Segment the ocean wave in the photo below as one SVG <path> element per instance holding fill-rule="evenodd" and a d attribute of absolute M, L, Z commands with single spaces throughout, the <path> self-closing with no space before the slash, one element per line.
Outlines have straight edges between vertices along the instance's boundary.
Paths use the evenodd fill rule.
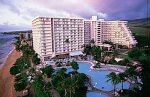
<path fill-rule="evenodd" d="M 12 43 L 16 41 L 14 37 L 17 35 L 4 35 L 0 34 L 0 66 L 2 64 L 8 55 L 9 53 L 13 48 L 11 44 Z"/>

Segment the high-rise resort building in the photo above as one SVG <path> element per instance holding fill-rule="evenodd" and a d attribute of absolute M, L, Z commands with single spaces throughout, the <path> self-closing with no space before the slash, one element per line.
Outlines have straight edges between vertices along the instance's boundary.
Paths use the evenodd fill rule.
<path fill-rule="evenodd" d="M 39 55 L 43 60 L 48 60 L 57 55 L 64 54 L 65 54 L 72 51 L 80 51 L 82 50 L 82 46 L 84 43 L 84 21 L 83 19 L 73 18 L 56 18 L 42 17 L 38 17 L 32 21 L 32 25 L 33 41 L 33 45 L 34 49 Z"/>
<path fill-rule="evenodd" d="M 35 18 L 32 22 L 33 43 L 34 50 L 36 51 L 43 61 L 44 61 L 48 60 L 57 55 L 65 54 L 76 51 L 79 53 L 78 51 L 82 51 L 82 45 L 85 44 L 89 44 L 90 40 L 93 39 L 94 39 L 96 45 L 98 46 L 102 45 L 102 44 L 105 40 L 109 40 L 115 43 L 122 44 L 120 45 L 125 45 L 131 48 L 132 47 L 136 44 L 136 42 L 128 26 L 127 25 L 127 21 L 105 21 L 102 19 L 97 19 L 97 17 L 95 16 L 91 16 L 93 17 L 89 20 L 87 20 L 80 18 L 57 18 L 45 17 L 41 17 Z"/>
<path fill-rule="evenodd" d="M 90 19 L 91 23 L 91 39 L 95 39 L 93 40 L 95 41 L 97 46 L 101 45 L 103 42 L 107 40 L 108 42 L 108 40 L 113 42 L 114 43 L 122 45 L 125 45 L 129 47 L 130 48 L 132 48 L 134 45 L 135 47 L 136 41 L 133 35 L 132 34 L 132 33 L 127 25 L 129 23 L 126 21 L 104 21 L 104 19 L 100 19 L 98 20 L 96 16 L 92 16 L 91 21 Z"/>

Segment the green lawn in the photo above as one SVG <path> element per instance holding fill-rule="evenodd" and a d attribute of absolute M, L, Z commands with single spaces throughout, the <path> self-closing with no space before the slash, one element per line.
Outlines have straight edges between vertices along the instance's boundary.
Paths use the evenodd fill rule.
<path fill-rule="evenodd" d="M 142 35 L 143 36 L 144 35 L 144 36 L 150 35 L 150 30 L 149 30 L 150 29 L 150 21 L 147 21 L 147 19 L 143 19 L 143 20 L 141 19 L 141 20 L 134 20 L 134 21 L 130 21 L 128 22 L 128 25 L 132 32 L 136 35 L 141 36 Z M 148 30 L 149 30 L 149 31 Z"/>
<path fill-rule="evenodd" d="M 150 34 L 150 32 L 148 32 L 148 30 L 147 26 L 143 26 L 142 24 L 142 27 L 139 23 L 137 24 L 129 23 L 128 25 L 131 31 L 136 35 L 142 35 L 146 36 Z"/>

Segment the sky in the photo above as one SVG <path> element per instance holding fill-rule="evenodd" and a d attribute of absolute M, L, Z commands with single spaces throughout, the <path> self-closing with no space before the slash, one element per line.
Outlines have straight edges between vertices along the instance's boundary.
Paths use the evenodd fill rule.
<path fill-rule="evenodd" d="M 148 7 L 147 9 L 147 0 L 0 0 L 0 32 L 5 31 L 22 30 L 26 30 L 31 29 L 31 24 L 33 19 L 38 16 L 60 17 L 77 17 L 89 19 L 92 15 L 95 15 L 99 17 L 100 18 L 108 20 L 130 20 L 135 19 L 144 18 L 148 15 L 147 14 L 148 9 L 150 12 L 150 0 L 149 0 Z"/>

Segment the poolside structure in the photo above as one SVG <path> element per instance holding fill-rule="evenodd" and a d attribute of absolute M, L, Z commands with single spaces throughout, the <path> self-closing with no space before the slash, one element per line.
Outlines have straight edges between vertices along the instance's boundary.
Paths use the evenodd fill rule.
<path fill-rule="evenodd" d="M 76 56 L 83 55 L 82 51 L 72 51 L 74 52 L 70 52 L 69 55 L 72 56 Z"/>
<path fill-rule="evenodd" d="M 112 46 L 108 44 L 99 44 L 98 46 L 102 49 L 107 49 L 109 52 Z"/>
<path fill-rule="evenodd" d="M 98 19 L 96 16 L 92 16 L 92 18 L 88 20 L 81 18 L 61 18 L 43 17 L 39 17 L 35 18 L 32 22 L 33 45 L 33 47 L 36 52 L 43 61 L 47 61 L 56 56 L 63 54 L 68 54 L 71 52 L 77 51 L 81 51 L 83 50 L 82 45 L 85 44 L 89 44 L 92 39 L 95 41 L 95 45 L 101 47 L 106 47 L 109 51 L 111 47 L 112 46 L 103 44 L 103 42 L 107 40 L 111 41 L 116 44 L 125 45 L 131 48 L 135 46 L 137 42 L 136 41 L 132 35 L 132 33 L 128 27 L 127 25 L 128 21 L 106 21 L 102 19 Z"/>

